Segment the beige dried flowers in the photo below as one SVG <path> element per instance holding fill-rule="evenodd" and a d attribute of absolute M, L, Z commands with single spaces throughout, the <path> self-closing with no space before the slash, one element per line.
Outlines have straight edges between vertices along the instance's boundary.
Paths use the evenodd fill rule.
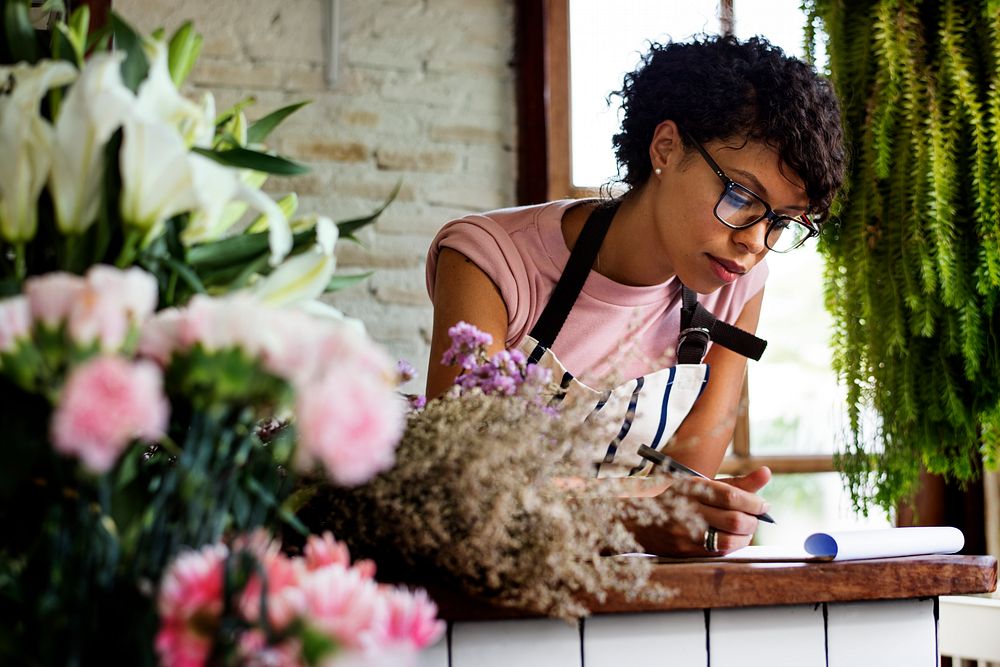
<path fill-rule="evenodd" d="M 410 413 L 393 468 L 354 490 L 321 485 L 299 514 L 312 531 L 329 530 L 349 544 L 355 557 L 375 558 L 381 568 L 423 584 L 435 584 L 455 589 L 483 602 L 566 619 L 587 615 L 589 600 L 603 600 L 607 592 L 616 591 L 630 597 L 661 599 L 671 592 L 649 583 L 651 565 L 647 559 L 605 557 L 642 550 L 626 526 L 631 523 L 643 525 L 683 522 L 697 532 L 704 527 L 683 496 L 667 494 L 654 498 L 620 499 L 621 482 L 593 479 L 593 463 L 573 455 L 595 439 L 610 441 L 611 431 L 571 413 L 554 414 L 537 399 L 540 387 L 527 381 L 514 394 L 485 393 L 482 386 L 455 386 L 449 393 Z"/>

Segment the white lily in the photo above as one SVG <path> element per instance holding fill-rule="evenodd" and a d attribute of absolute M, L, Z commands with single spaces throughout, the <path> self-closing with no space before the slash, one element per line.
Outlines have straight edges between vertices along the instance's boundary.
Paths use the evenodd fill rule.
<path fill-rule="evenodd" d="M 312 248 L 287 260 L 256 286 L 254 291 L 258 299 L 270 306 L 284 306 L 313 300 L 323 293 L 330 282 L 336 267 L 334 248 L 339 234 L 336 226 L 328 217 L 320 216 L 315 223 L 317 242 Z"/>
<path fill-rule="evenodd" d="M 216 240 L 222 237 L 244 214 L 248 208 L 246 201 L 237 200 L 227 202 L 218 215 L 214 215 L 214 207 L 210 210 L 200 210 L 193 213 L 187 225 L 181 235 L 182 242 L 187 246 Z M 239 180 L 244 187 L 258 191 L 267 177 L 267 173 L 246 169 L 241 169 L 237 172 Z"/>
<path fill-rule="evenodd" d="M 293 248 L 293 236 L 290 223 L 278 204 L 267 195 L 257 189 L 248 186 L 241 182 L 238 192 L 238 197 L 265 215 L 269 237 L 270 258 L 269 262 L 273 266 L 279 265 Z"/>
<path fill-rule="evenodd" d="M 125 225 L 146 233 L 146 239 L 155 236 L 169 217 L 195 208 L 198 204 L 193 186 L 192 171 L 188 149 L 178 132 L 172 127 L 162 122 L 134 117 L 125 121 L 120 159 L 122 190 L 120 201 L 121 214 Z"/>
<path fill-rule="evenodd" d="M 88 62 L 63 103 L 59 117 L 56 122 L 50 180 L 50 189 L 54 202 L 57 224 L 63 233 L 83 233 L 97 217 L 105 166 L 104 148 L 113 133 L 120 127 L 135 105 L 136 98 L 122 82 L 120 69 L 125 53 L 95 54 Z"/>
<path fill-rule="evenodd" d="M 76 68 L 67 62 L 44 60 L 35 65 L 20 63 L 12 67 L 0 67 L 0 232 L 5 240 L 17 244 L 32 240 L 37 230 L 37 200 L 46 182 L 51 162 L 52 127 L 40 114 L 40 102 L 49 89 L 70 83 L 77 75 Z"/>
<path fill-rule="evenodd" d="M 314 299 L 294 304 L 296 308 L 317 318 L 333 320 L 340 322 L 361 334 L 368 334 L 364 324 L 361 320 L 344 315 L 342 311 L 327 303 L 318 299 Z"/>
<path fill-rule="evenodd" d="M 235 202 L 248 204 L 262 213 L 269 229 L 270 263 L 277 266 L 290 252 L 293 241 L 290 225 L 281 207 L 268 196 L 257 189 L 246 184 L 239 171 L 225 167 L 197 153 L 191 153 L 188 157 L 189 168 L 192 176 L 192 192 L 194 203 L 190 222 L 183 234 L 184 243 L 192 243 L 199 239 L 209 240 L 221 236 L 220 222 L 229 206 Z"/>
<path fill-rule="evenodd" d="M 169 71 L 167 46 L 163 42 L 150 41 L 145 44 L 149 62 L 149 70 L 146 78 L 138 89 L 136 112 L 142 118 L 154 118 L 159 119 L 173 127 L 179 132 L 187 146 L 195 145 L 210 148 L 214 135 L 215 108 L 214 99 L 210 93 L 204 94 L 201 106 L 182 96 L 174 84 Z"/>

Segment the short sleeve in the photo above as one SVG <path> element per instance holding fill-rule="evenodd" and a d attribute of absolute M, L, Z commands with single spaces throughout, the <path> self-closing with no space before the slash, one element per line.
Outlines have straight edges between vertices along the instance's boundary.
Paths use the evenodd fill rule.
<path fill-rule="evenodd" d="M 486 216 L 476 215 L 448 222 L 438 233 L 432 242 L 428 254 L 426 266 L 426 283 L 429 296 L 434 300 L 437 260 L 442 248 L 450 248 L 462 254 L 479 267 L 496 285 L 507 308 L 508 332 L 519 331 L 526 327 L 530 309 L 530 282 L 525 262 L 509 234 L 499 223 Z M 509 339 L 506 346 L 513 345 Z"/>

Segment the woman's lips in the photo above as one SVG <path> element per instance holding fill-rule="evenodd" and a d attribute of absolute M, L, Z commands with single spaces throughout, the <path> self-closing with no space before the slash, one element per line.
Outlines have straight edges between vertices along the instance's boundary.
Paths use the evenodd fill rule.
<path fill-rule="evenodd" d="M 741 275 L 745 274 L 748 271 L 739 264 L 708 255 L 712 269 L 719 278 L 724 282 L 729 283 L 735 281 Z"/>

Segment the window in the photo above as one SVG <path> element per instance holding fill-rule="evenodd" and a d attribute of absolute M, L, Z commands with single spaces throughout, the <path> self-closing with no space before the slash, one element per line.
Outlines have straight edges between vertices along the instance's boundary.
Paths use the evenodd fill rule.
<path fill-rule="evenodd" d="M 561 197 L 590 195 L 617 175 L 610 138 L 618 130 L 617 99 L 607 103 L 608 95 L 621 86 L 623 73 L 635 69 L 646 41 L 682 40 L 699 33 L 718 34 L 726 29 L 742 39 L 760 33 L 792 55 L 803 56 L 803 19 L 798 0 L 630 0 L 627 12 L 621 4 L 600 0 L 523 0 L 520 7 L 540 6 L 545 19 L 543 88 L 535 93 L 544 110 L 531 129 L 546 128 L 544 135 L 525 133 L 525 117 L 521 118 L 522 139 L 519 154 L 523 178 L 526 159 L 537 169 L 537 153 L 531 146 L 545 146 L 547 167 L 545 188 L 521 203 Z M 774 258 L 758 333 L 770 342 L 764 364 L 751 364 L 744 390 L 744 407 L 722 472 L 737 473 L 767 464 L 778 474 L 764 493 L 775 508 L 799 508 L 799 516 L 782 510 L 779 525 L 763 527 L 757 536 L 766 544 L 821 524 L 829 529 L 857 524 L 832 463 L 833 448 L 847 431 L 843 393 L 830 369 L 829 320 L 822 299 L 822 264 L 814 247 Z M 888 518 L 875 515 L 866 524 L 887 525 Z M 821 43 L 816 54 L 821 67 L 826 59 Z M 521 88 L 522 110 L 532 91 Z M 796 290 L 776 288 L 780 285 L 796 285 Z"/>

